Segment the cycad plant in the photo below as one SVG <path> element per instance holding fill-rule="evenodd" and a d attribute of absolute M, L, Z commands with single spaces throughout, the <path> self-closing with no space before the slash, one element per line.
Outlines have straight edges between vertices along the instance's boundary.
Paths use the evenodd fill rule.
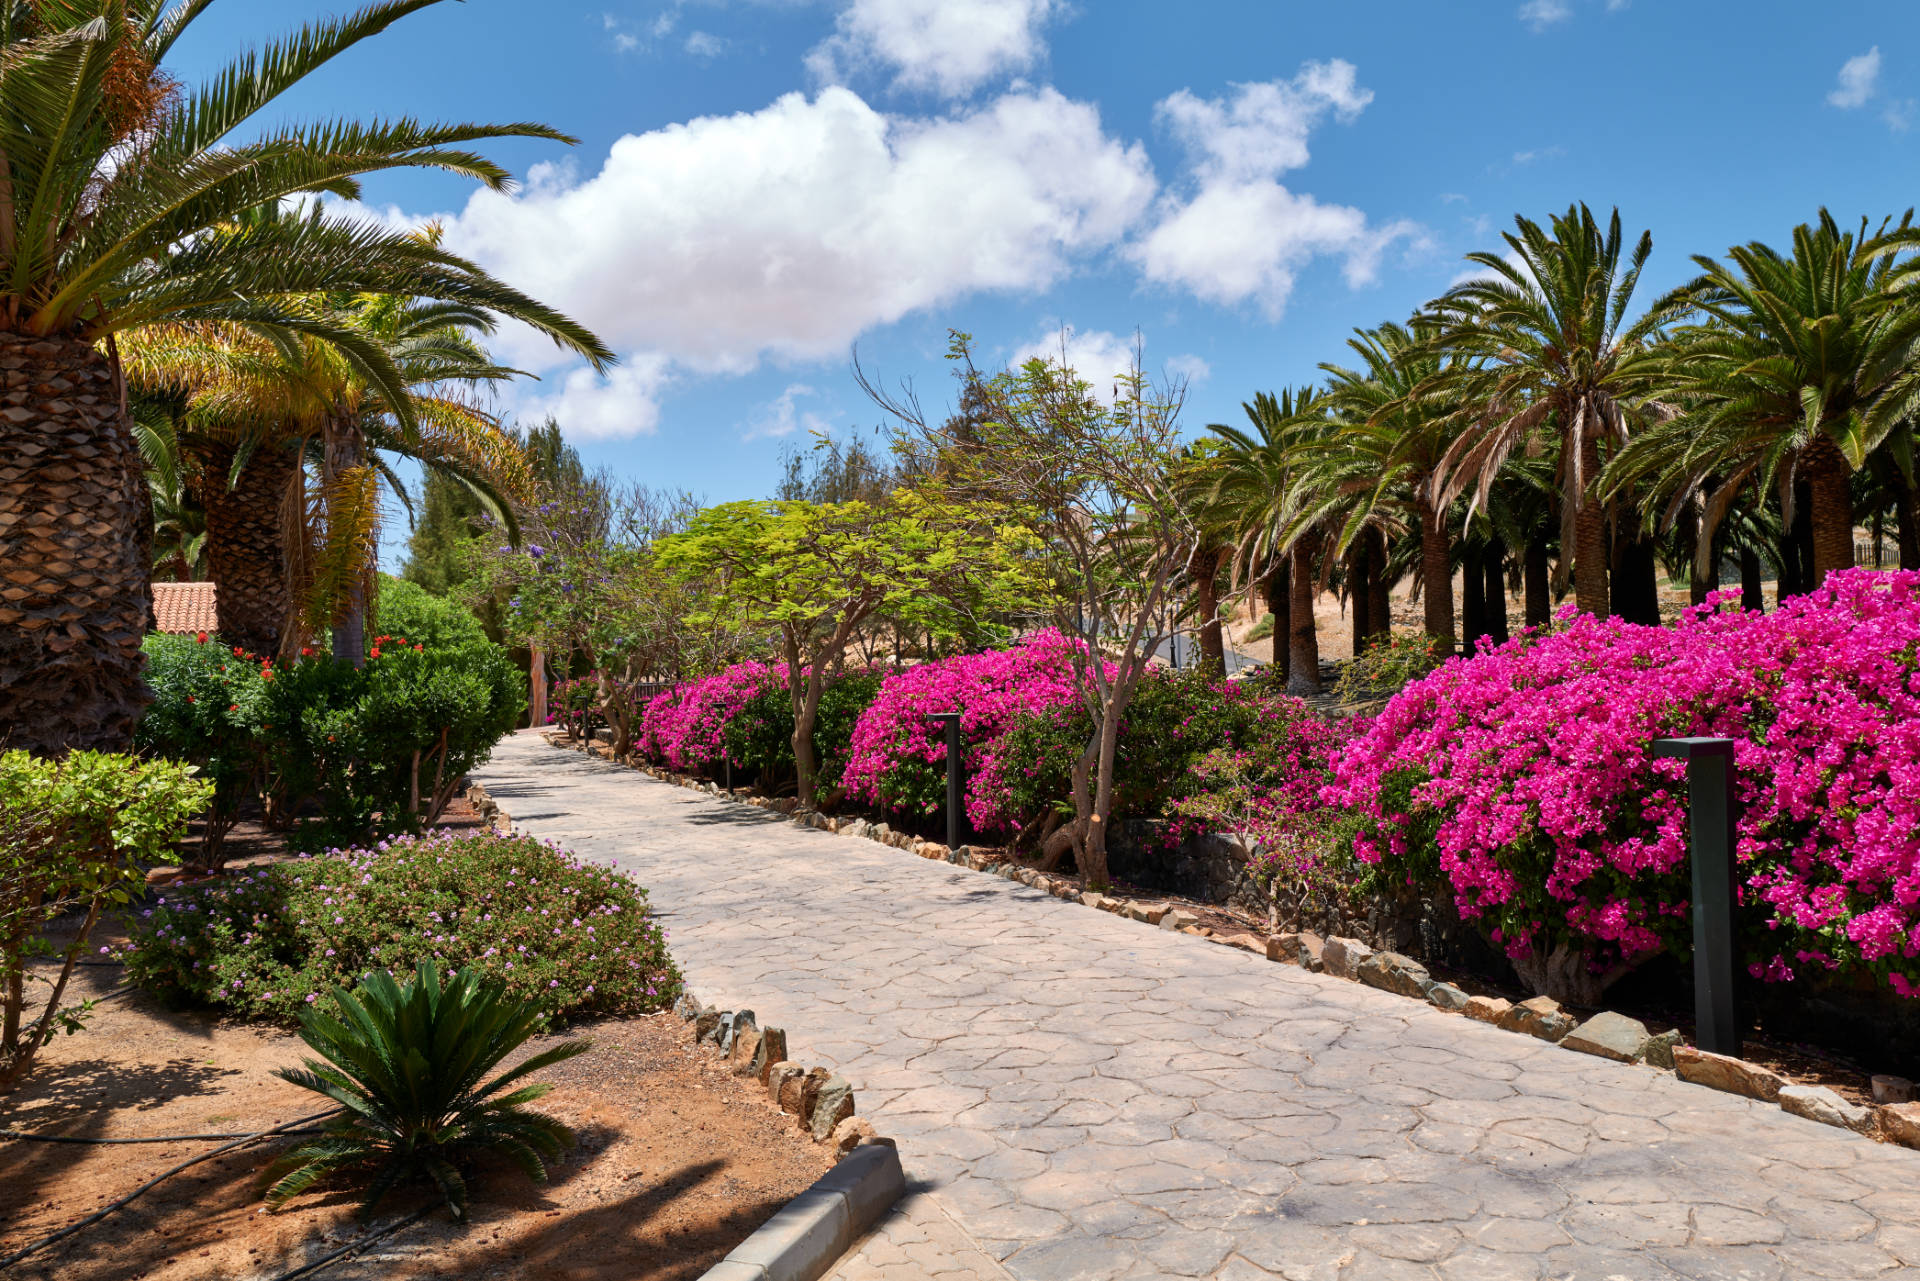
<path fill-rule="evenodd" d="M 302 1039 L 320 1056 L 301 1069 L 280 1069 L 281 1078 L 328 1096 L 346 1110 L 321 1133 L 288 1151 L 265 1172 L 266 1200 L 275 1208 L 308 1189 L 351 1182 L 363 1187 L 361 1212 L 368 1215 L 389 1192 L 406 1183 L 431 1182 L 458 1220 L 466 1217 L 470 1194 L 461 1168 L 471 1157 L 487 1152 L 507 1158 L 535 1181 L 545 1181 L 547 1166 L 573 1139 L 567 1126 L 525 1106 L 552 1088 L 542 1082 L 510 1088 L 534 1072 L 587 1051 L 587 1041 L 563 1041 L 490 1079 L 482 1079 L 540 1028 L 540 1012 L 464 967 L 443 983 L 433 963 L 424 961 L 404 987 L 383 971 L 375 971 L 353 992 L 335 989 L 340 1018 L 316 1010 L 303 1017 Z"/>

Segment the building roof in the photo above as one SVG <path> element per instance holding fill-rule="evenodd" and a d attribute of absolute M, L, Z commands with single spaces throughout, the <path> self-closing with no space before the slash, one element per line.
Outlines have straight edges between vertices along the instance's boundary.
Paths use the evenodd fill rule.
<path fill-rule="evenodd" d="M 216 590 L 213 582 L 153 582 L 152 586 L 155 617 L 155 629 L 161 633 L 180 634 L 214 633 L 217 629 Z"/>

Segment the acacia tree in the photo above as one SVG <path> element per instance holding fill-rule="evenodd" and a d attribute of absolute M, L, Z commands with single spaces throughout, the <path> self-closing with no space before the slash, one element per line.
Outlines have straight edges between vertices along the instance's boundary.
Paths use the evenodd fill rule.
<path fill-rule="evenodd" d="M 953 333 L 949 356 L 960 366 L 967 436 L 961 437 L 953 420 L 929 422 L 910 396 L 896 399 L 863 380 L 866 390 L 905 425 L 898 445 L 962 501 L 997 500 L 1011 505 L 1031 528 L 1053 594 L 1049 603 L 1055 625 L 1085 642 L 1074 648 L 1075 676 L 1093 727 L 1071 775 L 1076 819 L 1048 842 L 1049 863 L 1070 847 L 1091 887 L 1107 885 L 1106 831 L 1114 800 L 1114 766 L 1120 724 L 1155 649 L 1166 637 L 1166 604 L 1175 579 L 1191 561 L 1202 536 L 1191 511 L 1196 494 L 1177 479 L 1184 383 L 1155 384 L 1144 375 L 1137 346 L 1131 368 L 1114 378 L 1110 403 L 1064 361 L 1036 358 L 1016 369 L 985 376 L 973 363 L 967 334 Z"/>
<path fill-rule="evenodd" d="M 658 564 L 684 581 L 704 584 L 708 601 L 686 621 L 773 637 L 783 663 L 795 725 L 792 740 L 800 801 L 808 806 L 817 802 L 813 734 L 828 672 L 841 661 L 850 642 L 863 625 L 884 614 L 904 626 L 947 637 L 1029 604 L 1031 592 L 1027 541 L 1017 527 L 997 519 L 999 505 L 961 505 L 920 490 L 900 489 L 875 502 L 743 501 L 710 508 L 693 517 L 685 530 L 659 543 Z"/>

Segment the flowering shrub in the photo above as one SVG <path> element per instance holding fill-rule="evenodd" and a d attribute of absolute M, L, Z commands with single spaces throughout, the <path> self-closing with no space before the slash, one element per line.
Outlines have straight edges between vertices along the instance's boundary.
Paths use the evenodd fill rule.
<path fill-rule="evenodd" d="M 1736 740 L 1741 927 L 1751 974 L 1774 982 L 1831 970 L 1868 970 L 1905 997 L 1920 993 L 1920 574 L 1847 571 L 1769 615 L 1720 610 L 1721 594 L 1666 629 L 1577 616 L 1551 636 L 1518 639 L 1470 661 L 1456 659 L 1395 697 L 1339 761 L 1326 800 L 1356 808 L 1366 821 L 1355 852 L 1365 861 L 1450 893 L 1461 915 L 1481 923 L 1539 989 L 1591 1001 L 1612 979 L 1660 948 L 1690 951 L 1684 764 L 1650 757 L 1652 739 L 1695 734 Z"/>
<path fill-rule="evenodd" d="M 207 1004 L 248 1017 L 290 1023 L 305 1009 L 327 1002 L 334 986 L 350 988 L 374 969 L 403 974 L 425 959 L 449 968 L 471 966 L 554 1020 L 656 1010 L 671 1002 L 681 983 L 643 891 L 625 877 L 531 838 L 438 833 L 248 870 L 236 878 L 165 890 L 135 917 L 123 955 L 132 980 L 169 998 Z"/>
<path fill-rule="evenodd" d="M 724 726 L 723 737 L 728 758 L 737 764 L 760 772 L 763 784 L 773 777 L 790 778 L 796 773 L 792 741 L 795 721 L 790 694 L 784 682 L 772 681 L 746 701 Z M 837 788 L 851 749 L 851 736 L 859 718 L 872 701 L 883 679 L 878 673 L 856 672 L 829 679 L 823 690 L 812 737 L 820 787 Z"/>
<path fill-rule="evenodd" d="M 946 749 L 942 731 L 926 718 L 933 712 L 958 710 L 967 778 L 967 809 L 970 820 L 982 830 L 1003 825 L 990 779 L 993 745 L 1018 717 L 1078 702 L 1079 695 L 1072 667 L 1072 640 L 1049 628 L 1008 649 L 958 656 L 910 668 L 887 677 L 853 728 L 849 759 L 841 780 L 848 795 L 885 809 L 930 815 L 944 806 Z"/>
<path fill-rule="evenodd" d="M 724 734 L 727 723 L 754 697 L 770 687 L 781 688 L 779 675 L 764 662 L 748 661 L 732 665 L 723 671 L 682 685 L 647 702 L 636 744 L 644 754 L 677 770 L 698 771 L 727 759 Z"/>
<path fill-rule="evenodd" d="M 1211 784 L 1196 772 L 1202 759 L 1219 752 L 1220 775 L 1230 760 L 1244 777 L 1237 786 L 1256 789 L 1268 798 L 1261 803 L 1293 815 L 1318 808 L 1318 790 L 1328 779 L 1328 756 L 1343 733 L 1342 724 L 1319 718 L 1301 701 L 1248 684 L 1214 680 L 1198 673 L 1151 669 L 1141 680 L 1122 720 L 1114 761 L 1115 816 L 1155 817 L 1172 812 L 1173 802 L 1205 791 Z M 982 814 L 1000 829 L 1017 828 L 1070 801 L 1072 768 L 1091 736 L 1091 719 L 1077 702 L 1018 719 L 995 748 L 981 776 Z M 1176 832 L 1218 828 L 1195 811 L 1177 815 Z"/>

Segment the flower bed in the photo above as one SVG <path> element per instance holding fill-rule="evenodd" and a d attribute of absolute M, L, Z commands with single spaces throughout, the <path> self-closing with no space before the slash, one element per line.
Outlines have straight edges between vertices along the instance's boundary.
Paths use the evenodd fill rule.
<path fill-rule="evenodd" d="M 1366 821 L 1356 852 L 1364 861 L 1450 892 L 1461 914 L 1482 924 L 1536 989 L 1589 1001 L 1614 978 L 1663 948 L 1684 956 L 1691 945 L 1683 764 L 1650 756 L 1654 738 L 1710 734 L 1736 739 L 1741 936 L 1750 973 L 1769 982 L 1834 971 L 1871 974 L 1905 997 L 1920 991 L 1920 574 L 1847 571 L 1769 615 L 1722 609 L 1720 599 L 1666 629 L 1577 616 L 1549 637 L 1521 638 L 1473 660 L 1456 660 L 1397 695 L 1339 761 L 1325 800 L 1357 809 Z"/>
<path fill-rule="evenodd" d="M 643 890 L 615 871 L 587 864 L 537 839 L 484 835 L 401 839 L 247 871 L 235 878 L 164 891 L 135 917 L 123 955 L 133 981 L 171 998 L 215 1006 L 252 1018 L 289 1022 L 339 984 L 349 987 L 374 968 L 402 973 L 429 958 L 451 967 L 472 965 L 555 1020 L 657 1010 L 671 1003 L 681 984 Z"/>
<path fill-rule="evenodd" d="M 716 674 L 683 684 L 647 701 L 635 745 L 643 754 L 679 770 L 699 771 L 726 759 L 725 731 L 728 722 L 753 698 L 778 681 L 778 674 L 765 663 L 747 660 Z"/>

